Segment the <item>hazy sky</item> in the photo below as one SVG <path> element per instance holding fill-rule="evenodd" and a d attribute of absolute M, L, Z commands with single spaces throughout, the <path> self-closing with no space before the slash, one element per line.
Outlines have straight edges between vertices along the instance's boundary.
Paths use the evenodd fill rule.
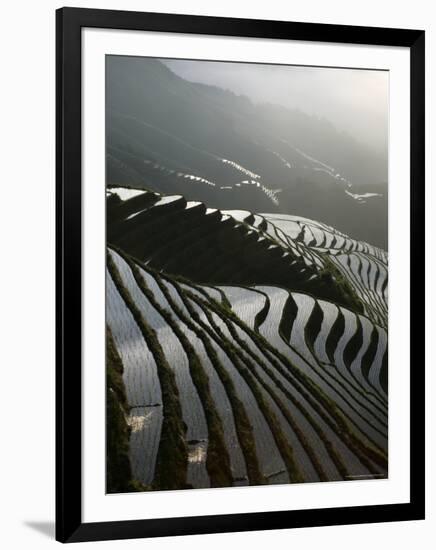
<path fill-rule="evenodd" d="M 389 73 L 384 71 L 287 66 L 234 63 L 178 60 L 163 60 L 175 73 L 188 80 L 210 84 L 248 96 L 255 102 L 270 102 L 301 110 L 307 113 L 328 119 L 340 130 L 347 131 L 357 139 L 382 153 L 387 152 Z"/>

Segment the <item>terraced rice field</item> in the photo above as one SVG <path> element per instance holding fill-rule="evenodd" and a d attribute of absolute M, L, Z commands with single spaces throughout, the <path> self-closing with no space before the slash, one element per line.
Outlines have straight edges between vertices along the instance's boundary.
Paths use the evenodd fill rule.
<path fill-rule="evenodd" d="M 107 322 L 122 362 L 130 431 L 129 451 L 133 477 L 150 490 L 383 478 L 388 476 L 388 362 L 387 358 L 388 268 L 387 252 L 354 240 L 324 224 L 294 216 L 251 213 L 247 211 L 222 211 L 176 196 L 164 197 L 146 192 L 129 196 L 121 193 L 122 199 L 109 213 L 110 223 L 107 274 Z M 168 440 L 178 441 L 174 449 L 174 462 L 179 465 L 172 484 L 162 474 L 171 462 L 168 457 Z"/>

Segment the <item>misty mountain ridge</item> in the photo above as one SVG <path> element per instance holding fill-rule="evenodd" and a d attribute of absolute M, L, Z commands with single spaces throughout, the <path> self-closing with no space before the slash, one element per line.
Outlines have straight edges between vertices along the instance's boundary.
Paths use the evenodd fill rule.
<path fill-rule="evenodd" d="M 387 162 L 344 132 L 338 130 L 327 120 L 273 104 L 255 104 L 249 98 L 218 87 L 188 81 L 176 75 L 159 60 L 147 58 L 108 56 L 107 61 L 107 104 L 107 183 L 147 189 L 163 193 L 179 193 L 187 199 L 203 201 L 216 208 L 241 208 L 259 212 L 273 212 L 300 215 L 333 225 L 351 236 L 387 249 Z"/>

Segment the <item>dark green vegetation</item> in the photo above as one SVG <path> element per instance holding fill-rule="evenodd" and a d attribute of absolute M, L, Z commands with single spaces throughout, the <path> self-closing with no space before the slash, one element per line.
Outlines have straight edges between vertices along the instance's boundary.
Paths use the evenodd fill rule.
<path fill-rule="evenodd" d="M 123 299 L 136 321 L 147 344 L 151 350 L 157 365 L 161 384 L 163 405 L 165 411 L 156 469 L 155 486 L 162 489 L 186 488 L 187 451 L 185 437 L 185 427 L 183 423 L 178 396 L 178 390 L 173 372 L 158 341 L 154 332 L 148 325 L 146 321 L 142 316 L 132 299 L 129 292 L 125 287 L 120 275 L 109 254 L 107 260 L 108 269 Z"/>
<path fill-rule="evenodd" d="M 148 490 L 145 486 L 133 479 L 129 455 L 129 444 L 130 430 L 126 420 L 128 413 L 128 407 L 123 380 L 123 365 L 116 348 L 111 332 L 107 328 L 106 343 L 106 402 L 107 436 L 106 458 L 107 462 L 107 480 L 106 485 L 108 493 L 115 493 Z"/>
<path fill-rule="evenodd" d="M 108 478 L 114 492 L 139 488 L 154 490 L 342 480 L 387 477 L 387 336 L 386 332 L 387 258 L 384 252 L 311 220 L 236 212 L 233 217 L 199 203 L 189 203 L 182 197 L 164 197 L 150 191 L 124 201 L 108 188 L 108 272 L 121 299 L 109 305 L 108 325 L 117 331 L 115 339 L 108 335 L 108 389 L 110 452 L 108 459 Z M 143 423 L 136 408 L 135 418 L 141 428 L 130 451 L 128 420 L 131 413 L 123 387 L 123 378 L 135 385 L 136 368 L 153 369 L 152 365 L 133 361 L 138 336 L 152 355 L 162 396 L 162 424 L 158 431 L 156 463 L 145 464 L 146 474 L 138 469 L 138 458 L 152 442 L 146 437 L 152 402 L 144 412 Z M 194 432 L 204 414 L 207 435 L 198 440 L 187 435 Z M 132 478 L 153 480 L 146 486 L 132 483 Z M 125 326 L 112 322 L 118 314 Z M 180 349 L 187 361 L 181 362 Z"/>
<path fill-rule="evenodd" d="M 293 213 L 328 223 L 356 238 L 387 248 L 387 161 L 365 148 L 359 140 L 336 130 L 332 124 L 298 111 L 272 105 L 255 105 L 249 99 L 215 87 L 186 81 L 177 76 L 158 60 L 148 58 L 107 56 L 107 175 L 109 184 L 124 185 L 150 189 L 162 193 L 180 193 L 188 199 L 203 201 L 215 208 L 245 208 L 257 212 Z M 348 194 L 364 194 L 375 191 L 377 195 L 361 199 Z"/>
<path fill-rule="evenodd" d="M 253 484 L 263 484 L 265 480 L 260 468 L 256 454 L 254 437 L 252 428 L 249 417 L 242 402 L 238 397 L 236 388 L 232 379 L 221 362 L 216 350 L 200 325 L 193 321 L 198 321 L 199 317 L 185 301 L 183 305 L 187 306 L 187 314 L 179 307 L 169 293 L 162 280 L 156 278 L 159 287 L 179 319 L 200 339 L 206 350 L 209 358 L 219 377 L 226 391 L 232 408 L 236 429 L 246 464 L 248 480 Z"/>
<path fill-rule="evenodd" d="M 203 404 L 208 426 L 209 437 L 209 441 L 206 465 L 211 481 L 211 485 L 218 487 L 231 485 L 232 481 L 232 477 L 228 453 L 224 442 L 222 422 L 216 410 L 210 390 L 208 379 L 200 360 L 193 347 L 185 335 L 180 329 L 177 322 L 172 314 L 167 310 L 161 307 L 148 287 L 135 264 L 130 263 L 134 277 L 139 287 L 152 305 L 162 316 L 174 332 L 181 343 L 187 355 L 189 361 L 190 371 L 193 381 Z"/>

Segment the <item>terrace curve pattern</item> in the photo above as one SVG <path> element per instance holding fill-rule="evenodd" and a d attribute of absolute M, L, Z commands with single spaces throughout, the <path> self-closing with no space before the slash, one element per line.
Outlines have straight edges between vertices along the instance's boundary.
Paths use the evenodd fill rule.
<path fill-rule="evenodd" d="M 386 251 L 352 239 L 329 226 L 297 216 L 218 210 L 180 196 L 164 196 L 143 190 L 109 187 L 107 193 L 108 244 L 107 261 L 107 325 L 122 371 L 124 406 L 120 403 L 128 430 L 128 452 L 132 478 L 145 490 L 196 488 L 386 478 L 388 473 L 388 403 L 387 336 L 388 260 Z"/>

